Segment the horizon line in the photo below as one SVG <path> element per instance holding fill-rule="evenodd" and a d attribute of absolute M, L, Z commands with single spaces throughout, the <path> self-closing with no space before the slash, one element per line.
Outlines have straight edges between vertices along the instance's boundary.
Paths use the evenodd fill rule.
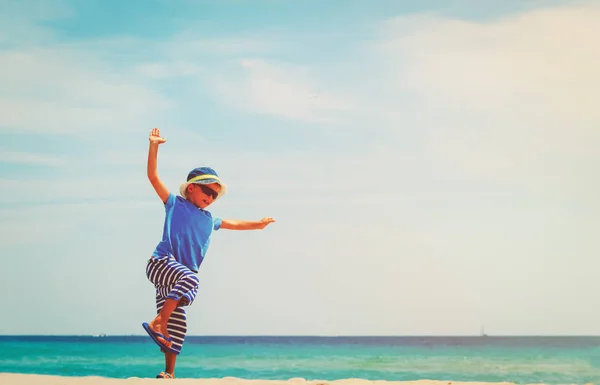
<path fill-rule="evenodd" d="M 226 338 L 237 337 L 252 338 L 271 337 L 286 338 L 295 337 L 330 338 L 393 338 L 416 337 L 476 337 L 480 338 L 501 337 L 600 337 L 600 334 L 487 334 L 483 335 L 479 334 L 407 334 L 403 335 L 399 334 L 382 335 L 374 334 L 350 334 L 330 335 L 308 334 L 206 334 L 204 335 L 189 335 L 186 337 L 193 337 L 210 338 L 215 337 Z M 97 334 L 0 334 L 0 338 L 3 337 L 96 337 L 100 338 L 107 337 L 148 337 L 144 334 L 114 334 L 101 333 Z"/>

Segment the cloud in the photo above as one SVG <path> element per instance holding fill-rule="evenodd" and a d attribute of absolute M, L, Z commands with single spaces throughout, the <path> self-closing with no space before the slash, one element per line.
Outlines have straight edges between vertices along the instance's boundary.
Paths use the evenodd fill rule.
<path fill-rule="evenodd" d="M 46 21 L 63 19 L 72 17 L 74 13 L 72 9 L 65 0 L 58 0 L 50 2 L 42 0 L 3 0 L 1 5 L 0 18 L 0 48 L 7 47 L 20 47 L 32 44 L 38 44 L 52 41 L 56 38 L 56 34 L 52 28 L 45 27 L 42 22 Z"/>
<path fill-rule="evenodd" d="M 598 160 L 600 132 L 597 128 L 600 112 L 595 105 L 600 84 L 600 47 L 594 37 L 600 35 L 600 7 L 592 4 L 536 10 L 485 23 L 440 18 L 429 15 L 405 16 L 391 19 L 383 24 L 380 38 L 371 51 L 377 58 L 387 84 L 380 83 L 389 95 L 412 95 L 407 104 L 413 111 L 411 124 L 423 133 L 425 148 L 439 167 L 447 172 L 489 181 L 516 181 L 547 189 L 560 187 L 563 182 L 597 190 L 599 186 L 592 183 L 590 163 Z M 394 117 L 394 112 L 389 110 L 388 115 Z M 395 118 L 399 123 L 400 113 Z"/>
<path fill-rule="evenodd" d="M 158 79 L 163 79 L 177 77 L 183 77 L 196 75 L 202 71 L 201 67 L 185 61 L 175 61 L 177 62 L 163 63 L 146 63 L 140 64 L 135 67 L 136 72 L 148 77 Z"/>
<path fill-rule="evenodd" d="M 396 67 L 393 80 L 402 88 L 413 88 L 429 100 L 451 103 L 452 107 L 492 112 L 510 107 L 513 113 L 523 113 L 522 108 L 512 109 L 524 105 L 529 110 L 554 106 L 553 115 L 567 113 L 571 119 L 574 112 L 582 110 L 573 106 L 581 106 L 586 110 L 591 106 L 590 97 L 600 78 L 595 70 L 600 59 L 600 50 L 594 38 L 600 30 L 597 21 L 600 7 L 591 5 L 585 7 L 538 10 L 490 23 L 480 23 L 424 17 L 403 17 L 390 20 L 384 25 L 388 36 L 379 46 L 393 62 Z"/>
<path fill-rule="evenodd" d="M 221 64 L 213 64 L 231 58 L 239 58 L 248 55 L 259 55 L 269 53 L 276 49 L 276 43 L 267 38 L 238 38 L 234 37 L 224 38 L 197 38 L 201 33 L 190 30 L 185 30 L 166 41 L 158 42 L 146 42 L 142 44 L 152 44 L 165 60 L 157 62 L 142 63 L 136 66 L 136 70 L 140 73 L 151 78 L 161 79 L 196 76 L 201 79 L 212 77 L 211 72 L 219 68 Z"/>
<path fill-rule="evenodd" d="M 58 167 L 66 164 L 67 159 L 65 156 L 44 154 L 25 152 L 18 152 L 9 150 L 0 152 L 0 162 L 15 164 L 36 165 Z"/>
<path fill-rule="evenodd" d="M 138 177 L 95 174 L 92 178 L 86 175 L 69 178 L 61 178 L 51 175 L 45 175 L 44 179 L 40 178 L 36 179 L 36 183 L 43 184 L 43 195 L 36 189 L 29 189 L 25 188 L 32 183 L 30 179 L 0 179 L 0 187 L 6 192 L 2 198 L 1 204 L 13 206 L 18 205 L 36 205 L 53 203 L 63 203 L 96 202 L 133 199 L 141 195 L 150 196 L 142 193 L 150 193 L 151 189 L 143 173 L 139 173 Z"/>
<path fill-rule="evenodd" d="M 0 52 L 0 81 L 3 85 L 0 95 L 0 108 L 3 112 L 0 116 L 0 129 L 7 131 L 46 132 L 66 134 L 83 133 L 93 131 L 117 131 L 130 130 L 132 126 L 156 116 L 169 107 L 170 101 L 161 94 L 151 88 L 127 68 L 118 69 L 102 60 L 102 50 L 91 53 L 87 50 L 81 50 L 74 46 L 62 45 L 36 47 Z"/>
<path fill-rule="evenodd" d="M 267 37 L 229 37 L 207 38 L 198 38 L 198 36 L 202 36 L 202 32 L 196 32 L 192 30 L 187 30 L 173 37 L 165 51 L 174 55 L 179 55 L 183 53 L 187 56 L 206 56 L 221 55 L 226 56 L 251 55 L 263 54 L 271 52 L 277 48 L 277 44 Z"/>
<path fill-rule="evenodd" d="M 321 90 L 310 68 L 278 63 L 274 63 L 258 59 L 244 59 L 239 64 L 243 72 L 232 81 L 222 78 L 213 84 L 227 103 L 238 109 L 250 112 L 275 116 L 301 121 L 319 123 L 331 123 L 338 120 L 339 114 L 349 110 L 352 105 L 349 99 Z"/>

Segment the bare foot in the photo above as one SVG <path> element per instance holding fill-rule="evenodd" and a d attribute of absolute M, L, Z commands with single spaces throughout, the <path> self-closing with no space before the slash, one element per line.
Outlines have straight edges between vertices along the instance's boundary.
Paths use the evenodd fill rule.
<path fill-rule="evenodd" d="M 162 321 L 159 314 L 156 318 L 151 321 L 148 325 L 151 330 L 157 333 L 162 334 L 166 338 L 170 338 L 167 328 L 167 323 Z M 172 343 L 170 340 L 166 340 L 160 336 L 156 335 L 156 337 L 159 341 L 162 344 L 166 347 L 170 348 Z"/>

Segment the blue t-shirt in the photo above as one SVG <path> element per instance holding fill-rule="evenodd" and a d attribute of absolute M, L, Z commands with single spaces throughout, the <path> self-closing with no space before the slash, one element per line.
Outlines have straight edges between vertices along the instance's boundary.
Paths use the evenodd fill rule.
<path fill-rule="evenodd" d="M 182 197 L 169 194 L 165 207 L 166 213 L 162 239 L 153 253 L 153 256 L 160 257 L 171 255 L 180 263 L 186 266 L 192 271 L 197 272 L 207 252 L 210 242 L 212 231 L 220 229 L 221 223 L 221 218 L 213 218 L 210 212 L 197 207 Z"/>

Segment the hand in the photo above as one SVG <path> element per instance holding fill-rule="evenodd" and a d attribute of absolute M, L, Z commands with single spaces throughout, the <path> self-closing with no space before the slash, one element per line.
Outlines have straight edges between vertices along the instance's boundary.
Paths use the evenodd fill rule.
<path fill-rule="evenodd" d="M 149 140 L 151 144 L 161 144 L 167 141 L 166 140 L 166 139 L 160 136 L 160 130 L 157 128 L 153 128 L 150 133 L 149 138 Z"/>
<path fill-rule="evenodd" d="M 264 217 L 266 218 L 262 218 L 259 222 L 259 227 L 260 229 L 264 229 L 265 227 L 271 223 L 275 222 L 275 219 L 271 217 Z"/>

